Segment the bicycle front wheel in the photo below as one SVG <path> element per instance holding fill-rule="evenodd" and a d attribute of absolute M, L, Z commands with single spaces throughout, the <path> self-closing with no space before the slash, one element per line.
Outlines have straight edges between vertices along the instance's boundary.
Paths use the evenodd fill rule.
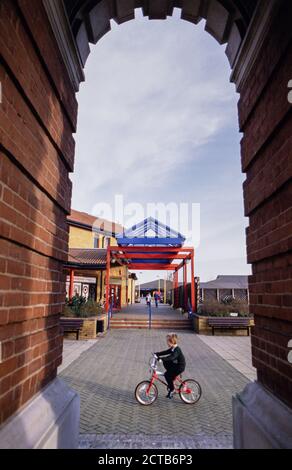
<path fill-rule="evenodd" d="M 179 389 L 179 394 L 182 401 L 187 404 L 194 404 L 198 402 L 201 396 L 202 392 L 200 384 L 196 381 L 192 379 L 188 379 L 183 381 Z"/>
<path fill-rule="evenodd" d="M 151 381 L 143 381 L 138 384 L 135 390 L 135 397 L 137 401 L 141 404 L 145 406 L 147 405 L 151 405 L 157 399 L 158 395 L 158 390 L 155 384 L 151 385 Z"/>

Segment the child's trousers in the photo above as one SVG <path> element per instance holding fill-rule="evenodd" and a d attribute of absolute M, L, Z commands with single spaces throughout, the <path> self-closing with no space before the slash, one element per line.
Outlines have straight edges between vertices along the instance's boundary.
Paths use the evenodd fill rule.
<path fill-rule="evenodd" d="M 169 390 L 172 392 L 174 389 L 174 382 L 173 384 L 174 379 L 184 371 L 184 367 L 183 369 L 174 365 L 169 365 L 167 368 L 167 370 L 164 375 L 168 385 Z"/>

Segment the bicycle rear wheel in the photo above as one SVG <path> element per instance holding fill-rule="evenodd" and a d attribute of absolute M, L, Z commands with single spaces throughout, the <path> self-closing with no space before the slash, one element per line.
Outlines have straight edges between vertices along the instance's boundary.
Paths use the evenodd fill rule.
<path fill-rule="evenodd" d="M 192 379 L 188 379 L 183 381 L 179 389 L 179 394 L 182 401 L 187 404 L 194 404 L 198 402 L 201 396 L 202 392 L 200 384 L 196 381 Z"/>
<path fill-rule="evenodd" d="M 135 397 L 136 399 L 140 404 L 145 406 L 153 404 L 156 399 L 157 399 L 158 395 L 158 390 L 155 384 L 152 384 L 150 388 L 151 381 L 142 381 L 136 386 L 135 393 Z"/>

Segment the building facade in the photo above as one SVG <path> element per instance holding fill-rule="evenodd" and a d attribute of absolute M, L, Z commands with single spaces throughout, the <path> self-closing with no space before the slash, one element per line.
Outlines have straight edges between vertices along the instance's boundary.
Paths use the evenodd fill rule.
<path fill-rule="evenodd" d="M 218 275 L 216 279 L 206 282 L 200 282 L 199 287 L 200 303 L 206 302 L 213 301 L 223 302 L 229 299 L 233 299 L 248 302 L 249 297 L 248 290 L 248 276 L 240 275 Z"/>
<path fill-rule="evenodd" d="M 86 213 L 73 210 L 67 219 L 69 227 L 69 259 L 66 265 L 67 274 L 66 281 L 66 294 L 68 298 L 73 295 L 77 294 L 104 304 L 105 300 L 106 272 L 106 248 L 109 246 L 117 246 L 116 236 L 123 231 L 123 227 L 119 225 L 103 219 L 97 218 Z M 136 276 L 128 271 L 127 266 L 114 264 L 110 270 L 110 293 L 113 303 L 114 308 L 121 308 L 135 301 L 135 284 Z M 70 293 L 70 279 L 72 279 L 72 270 L 73 272 L 73 289 Z"/>

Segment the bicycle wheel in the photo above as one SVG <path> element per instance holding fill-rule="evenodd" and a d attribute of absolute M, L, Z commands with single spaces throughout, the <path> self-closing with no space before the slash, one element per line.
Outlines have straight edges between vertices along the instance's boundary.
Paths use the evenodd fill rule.
<path fill-rule="evenodd" d="M 137 386 L 135 390 L 135 397 L 138 402 L 143 405 L 151 405 L 157 399 L 158 395 L 158 390 L 155 384 L 152 384 L 151 388 L 149 390 L 150 383 L 152 382 L 148 381 L 141 381 Z"/>
<path fill-rule="evenodd" d="M 196 381 L 192 379 L 188 379 L 183 381 L 179 389 L 179 394 L 182 401 L 187 404 L 194 404 L 198 402 L 201 396 L 202 392 L 200 384 Z"/>

